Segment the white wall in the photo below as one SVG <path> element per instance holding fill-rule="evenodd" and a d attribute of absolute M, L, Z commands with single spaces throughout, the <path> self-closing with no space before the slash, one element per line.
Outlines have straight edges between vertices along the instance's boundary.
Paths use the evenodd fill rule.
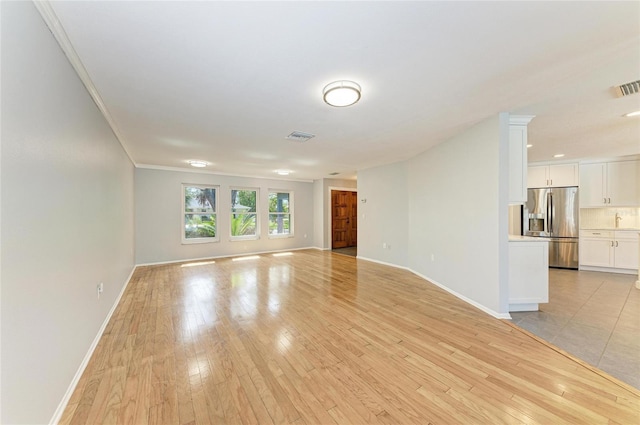
<path fill-rule="evenodd" d="M 406 267 L 408 259 L 408 188 L 407 161 L 360 171 L 358 175 L 358 231 L 358 257 L 364 258 Z M 360 202 L 366 198 L 366 203 Z M 382 248 L 385 243 L 387 248 Z"/>
<path fill-rule="evenodd" d="M 1 256 L 2 414 L 0 422 L 7 424 L 42 424 L 50 421 L 134 266 L 133 191 L 133 166 L 31 2 L 2 2 L 1 31 L 2 42 L 1 201 Z M 104 282 L 104 292 L 98 300 L 96 289 L 98 282 Z"/>
<path fill-rule="evenodd" d="M 234 255 L 248 253 L 294 249 L 314 246 L 313 209 L 313 183 L 228 176 L 201 173 L 146 169 L 139 169 L 135 171 L 136 264 L 143 264 Z M 191 244 L 181 244 L 181 232 L 183 228 L 182 199 L 182 183 L 220 185 L 218 197 L 218 232 L 220 236 L 220 242 Z M 259 240 L 230 241 L 230 189 L 232 187 L 259 188 L 259 211 L 261 235 Z M 267 237 L 268 221 L 268 189 L 291 190 L 294 194 L 294 236 L 290 238 L 272 238 Z"/>
<path fill-rule="evenodd" d="M 508 182 L 508 162 L 501 150 L 506 148 L 508 140 L 508 121 L 502 122 L 497 116 L 481 123 L 464 133 L 444 143 L 438 145 L 409 161 L 409 268 L 445 286 L 450 290 L 498 314 L 508 314 L 508 305 L 501 305 L 501 285 L 506 284 L 508 238 L 507 234 L 508 224 L 507 216 L 508 202 L 504 184 L 500 185 L 500 179 Z"/>
<path fill-rule="evenodd" d="M 438 145 L 407 161 L 357 172 L 359 198 L 367 198 L 367 204 L 360 204 L 359 239 L 359 256 L 408 268 L 451 291 L 495 316 L 504 317 L 508 314 L 507 290 L 508 254 L 508 114 L 500 114 L 475 126 L 463 134 Z M 390 243 L 391 249 L 382 249 L 382 242 Z"/>

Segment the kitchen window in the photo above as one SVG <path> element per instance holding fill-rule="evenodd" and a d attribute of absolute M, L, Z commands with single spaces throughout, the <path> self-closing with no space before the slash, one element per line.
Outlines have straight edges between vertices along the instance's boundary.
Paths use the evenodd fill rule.
<path fill-rule="evenodd" d="M 257 201 L 258 201 L 258 189 L 237 188 L 231 190 L 231 209 L 230 234 L 232 240 L 245 239 L 258 239 L 259 233 Z"/>
<path fill-rule="evenodd" d="M 182 187 L 183 220 L 182 243 L 196 243 L 217 242 L 219 239 L 217 229 L 217 195 L 219 190 L 217 186 L 210 186 L 183 184 Z"/>
<path fill-rule="evenodd" d="M 289 237 L 293 236 L 293 223 L 292 219 L 293 207 L 293 192 L 283 191 L 269 190 L 269 237 Z"/>

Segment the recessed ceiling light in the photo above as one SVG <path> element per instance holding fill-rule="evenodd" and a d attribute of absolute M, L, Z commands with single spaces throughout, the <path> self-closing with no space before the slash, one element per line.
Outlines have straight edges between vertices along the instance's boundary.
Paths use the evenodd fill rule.
<path fill-rule="evenodd" d="M 344 107 L 352 105 L 359 101 L 361 96 L 361 87 L 353 81 L 342 80 L 333 82 L 324 87 L 323 92 L 323 98 L 326 103 L 332 106 L 339 107 Z"/>
<path fill-rule="evenodd" d="M 277 170 L 276 173 L 283 176 L 286 176 L 290 174 L 290 171 L 288 170 Z"/>
<path fill-rule="evenodd" d="M 631 112 L 624 115 L 625 117 L 629 117 L 640 116 L 640 111 L 633 111 L 635 112 Z"/>
<path fill-rule="evenodd" d="M 555 153 L 554 158 L 560 158 L 566 156 L 563 154 L 556 154 Z"/>
<path fill-rule="evenodd" d="M 528 148 L 530 148 L 534 145 L 530 144 L 527 144 L 526 147 Z"/>
<path fill-rule="evenodd" d="M 208 164 L 208 163 L 204 161 L 191 160 L 187 162 L 193 167 L 200 168 L 206 167 Z"/>

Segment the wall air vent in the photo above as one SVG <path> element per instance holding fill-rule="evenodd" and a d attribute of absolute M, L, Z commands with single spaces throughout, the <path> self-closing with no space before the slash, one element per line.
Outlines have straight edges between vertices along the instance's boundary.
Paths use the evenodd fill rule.
<path fill-rule="evenodd" d="M 617 97 L 622 97 L 627 96 L 632 94 L 636 94 L 640 92 L 640 80 L 630 82 L 619 86 L 615 86 L 614 89 Z"/>
<path fill-rule="evenodd" d="M 316 136 L 313 134 L 296 131 L 295 131 L 285 137 L 287 139 L 299 142 L 305 142 L 314 137 Z"/>

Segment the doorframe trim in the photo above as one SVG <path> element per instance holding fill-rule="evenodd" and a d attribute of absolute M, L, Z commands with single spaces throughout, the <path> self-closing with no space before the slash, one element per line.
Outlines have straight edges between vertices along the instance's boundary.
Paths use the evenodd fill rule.
<path fill-rule="evenodd" d="M 328 207 L 325 213 L 328 213 L 328 224 L 325 236 L 328 243 L 328 249 L 331 250 L 332 248 L 333 237 L 332 233 L 333 225 L 332 202 L 331 197 L 331 193 L 333 190 L 340 191 L 358 192 L 357 188 L 347 187 L 332 186 L 328 186 L 327 198 L 326 203 L 327 207 Z"/>

